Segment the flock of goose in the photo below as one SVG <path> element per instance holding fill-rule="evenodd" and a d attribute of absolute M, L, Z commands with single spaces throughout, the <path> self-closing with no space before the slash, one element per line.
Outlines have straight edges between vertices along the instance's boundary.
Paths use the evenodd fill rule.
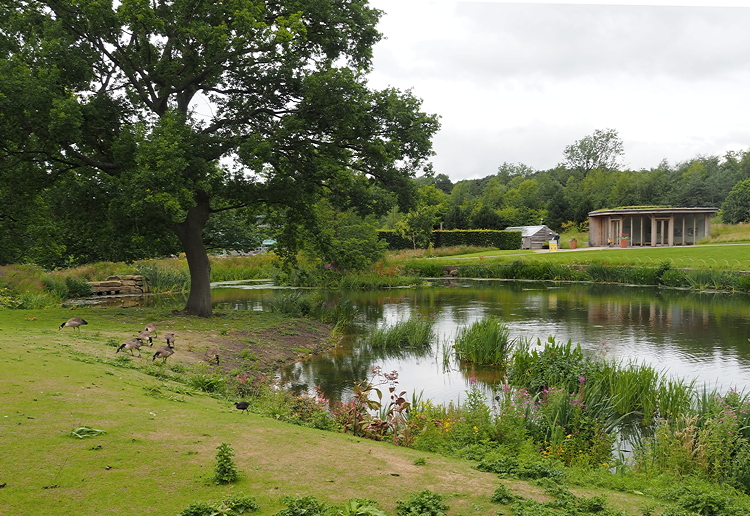
<path fill-rule="evenodd" d="M 153 339 L 158 337 L 156 324 L 148 323 L 143 331 L 142 329 L 137 336 L 126 340 L 123 344 L 118 347 L 116 353 L 125 350 L 130 351 L 132 356 L 135 349 L 139 352 L 138 357 L 141 357 L 140 348 L 148 343 L 149 346 L 153 347 Z M 174 352 L 175 334 L 170 332 L 162 335 L 167 345 L 158 348 L 152 357 L 152 361 L 161 358 L 165 362 Z M 76 330 L 80 330 L 80 326 L 89 324 L 84 319 L 76 317 L 68 320 L 60 325 L 59 329 L 66 327 L 70 327 Z"/>
<path fill-rule="evenodd" d="M 148 323 L 145 328 L 139 332 L 138 336 L 127 340 L 117 349 L 116 353 L 124 349 L 130 351 L 133 356 L 133 350 L 138 350 L 140 358 L 140 348 L 148 342 L 149 346 L 153 347 L 153 339 L 157 337 L 157 326 L 153 323 Z M 167 358 L 174 354 L 174 347 L 175 337 L 174 333 L 167 333 L 162 335 L 167 345 L 157 349 L 152 358 L 152 361 L 161 358 L 165 364 Z"/>
<path fill-rule="evenodd" d="M 138 357 L 141 357 L 140 348 L 148 343 L 149 346 L 153 347 L 153 339 L 157 337 L 157 325 L 153 323 L 148 323 L 144 329 L 140 331 L 136 337 L 130 338 L 118 347 L 116 353 L 125 350 L 130 351 L 132 356 L 135 349 L 139 352 Z M 161 358 L 165 364 L 167 359 L 174 354 L 175 334 L 170 332 L 162 335 L 167 345 L 158 348 L 152 357 L 152 361 Z M 89 323 L 81 318 L 76 317 L 68 320 L 60 325 L 59 329 L 66 327 L 70 327 L 76 330 L 80 330 L 80 326 L 86 325 Z M 245 401 L 234 403 L 236 409 L 248 413 L 250 404 Z M 216 354 L 216 363 L 219 364 L 219 356 Z"/>

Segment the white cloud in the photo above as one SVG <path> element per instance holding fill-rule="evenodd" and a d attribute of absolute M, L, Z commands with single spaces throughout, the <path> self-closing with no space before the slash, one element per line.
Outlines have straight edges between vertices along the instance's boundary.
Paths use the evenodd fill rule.
<path fill-rule="evenodd" d="M 371 0 L 372 5 L 386 11 L 380 26 L 387 39 L 376 46 L 371 86 L 409 88 L 424 101 L 423 109 L 441 115 L 442 129 L 435 139 L 435 170 L 456 179 L 492 175 L 503 162 L 521 162 L 537 169 L 551 168 L 561 161 L 563 148 L 597 129 L 616 128 L 625 142 L 626 161 L 634 169 L 654 167 L 664 158 L 676 163 L 700 155 L 721 154 L 730 149 L 750 149 L 750 130 L 745 128 L 750 117 L 750 102 L 746 94 L 750 81 L 745 61 L 750 52 L 750 8 L 530 4 L 526 3 Z"/>

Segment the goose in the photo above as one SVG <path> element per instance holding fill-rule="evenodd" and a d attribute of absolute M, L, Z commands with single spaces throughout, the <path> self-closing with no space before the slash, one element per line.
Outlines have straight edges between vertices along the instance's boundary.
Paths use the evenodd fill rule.
<path fill-rule="evenodd" d="M 137 338 L 143 341 L 148 341 L 149 346 L 153 346 L 153 338 L 155 334 L 149 331 L 145 330 L 141 330 L 139 333 Z"/>
<path fill-rule="evenodd" d="M 144 331 L 146 331 L 152 334 L 152 336 L 156 336 L 157 332 L 157 325 L 154 323 L 148 323 L 145 327 Z"/>
<path fill-rule="evenodd" d="M 167 333 L 163 336 L 166 342 L 168 347 L 174 347 L 175 340 L 175 336 L 174 333 Z"/>
<path fill-rule="evenodd" d="M 124 349 L 130 351 L 132 356 L 134 349 L 139 351 L 139 357 L 141 357 L 140 351 L 140 347 L 145 343 L 139 338 L 130 338 L 123 343 L 117 350 L 116 353 Z"/>
<path fill-rule="evenodd" d="M 237 402 L 234 404 L 236 408 L 247 413 L 249 413 L 248 409 L 250 404 L 246 401 L 240 401 L 242 402 Z"/>
<path fill-rule="evenodd" d="M 170 345 L 168 340 L 168 345 L 160 347 L 153 355 L 152 360 L 153 362 L 157 358 L 162 358 L 164 363 L 166 363 L 166 359 L 170 356 L 174 354 L 174 348 Z"/>
<path fill-rule="evenodd" d="M 59 326 L 58 331 L 64 327 L 71 327 L 74 329 L 79 329 L 80 331 L 80 326 L 89 324 L 85 320 L 81 318 L 76 317 L 70 319 L 63 323 Z"/>

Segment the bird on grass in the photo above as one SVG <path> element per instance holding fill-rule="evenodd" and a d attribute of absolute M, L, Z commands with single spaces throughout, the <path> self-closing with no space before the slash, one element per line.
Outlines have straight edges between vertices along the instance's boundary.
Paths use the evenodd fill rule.
<path fill-rule="evenodd" d="M 132 338 L 127 340 L 117 349 L 116 353 L 124 349 L 130 351 L 133 356 L 133 349 L 138 350 L 139 354 L 138 357 L 141 357 L 140 351 L 140 347 L 145 343 L 139 338 Z"/>
<path fill-rule="evenodd" d="M 175 337 L 174 333 L 167 333 L 163 336 L 168 346 L 173 347 L 175 342 Z"/>
<path fill-rule="evenodd" d="M 75 330 L 76 329 L 80 330 L 80 326 L 89 324 L 85 320 L 81 318 L 76 317 L 68 320 L 60 325 L 58 329 L 59 330 L 65 327 L 71 327 Z"/>
<path fill-rule="evenodd" d="M 147 331 L 155 335 L 156 335 L 157 329 L 157 325 L 154 323 L 148 323 L 145 327 L 144 331 Z"/>
<path fill-rule="evenodd" d="M 249 402 L 243 401 L 239 402 L 237 402 L 234 404 L 237 409 L 241 411 L 246 411 L 244 412 L 249 413 L 248 409 L 250 405 Z"/>
<path fill-rule="evenodd" d="M 153 346 L 153 338 L 155 334 L 149 331 L 145 330 L 141 330 L 139 333 L 137 338 L 140 339 L 145 342 L 146 341 L 148 342 L 149 346 Z"/>
<path fill-rule="evenodd" d="M 174 354 L 174 350 L 173 346 L 171 346 L 169 341 L 167 341 L 169 345 L 160 347 L 153 355 L 152 360 L 153 362 L 157 358 L 162 358 L 165 364 L 167 358 Z"/>

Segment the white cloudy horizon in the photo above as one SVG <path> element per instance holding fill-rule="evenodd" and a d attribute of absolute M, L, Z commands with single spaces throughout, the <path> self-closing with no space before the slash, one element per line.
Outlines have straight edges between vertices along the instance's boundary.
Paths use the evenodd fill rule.
<path fill-rule="evenodd" d="M 662 160 L 675 164 L 702 155 L 723 155 L 728 151 L 750 150 L 750 87 L 750 69 L 745 62 L 750 53 L 750 7 L 721 7 L 687 6 L 480 2 L 431 0 L 370 0 L 371 5 L 384 11 L 379 28 L 386 38 L 375 47 L 373 69 L 369 81 L 371 87 L 409 89 L 423 101 L 423 110 L 440 115 L 442 127 L 434 139 L 433 169 L 455 181 L 493 175 L 502 163 L 522 163 L 538 171 L 552 168 L 562 161 L 564 148 L 598 129 L 616 129 L 624 143 L 626 167 L 635 170 L 657 167 Z"/>

